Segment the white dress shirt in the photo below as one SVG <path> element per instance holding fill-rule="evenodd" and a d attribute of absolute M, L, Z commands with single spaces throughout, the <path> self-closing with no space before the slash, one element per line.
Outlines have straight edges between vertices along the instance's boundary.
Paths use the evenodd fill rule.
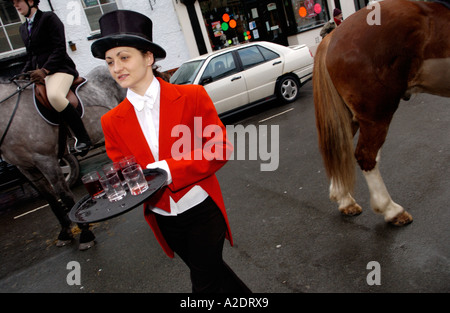
<path fill-rule="evenodd" d="M 160 168 L 164 170 L 168 173 L 167 185 L 172 182 L 172 176 L 168 165 L 165 160 L 159 161 L 159 133 L 160 111 L 160 83 L 155 77 L 143 97 L 128 89 L 127 94 L 128 99 L 134 107 L 139 123 L 155 160 L 155 162 L 147 165 L 147 169 Z M 200 186 L 194 185 L 177 203 L 170 196 L 170 213 L 159 208 L 153 207 L 152 211 L 159 214 L 169 216 L 175 216 L 186 211 L 205 200 L 208 196 L 207 192 Z"/>
<path fill-rule="evenodd" d="M 28 34 L 31 35 L 31 31 L 34 21 L 36 14 L 36 13 L 31 17 L 25 19 L 27 19 L 28 27 Z"/>

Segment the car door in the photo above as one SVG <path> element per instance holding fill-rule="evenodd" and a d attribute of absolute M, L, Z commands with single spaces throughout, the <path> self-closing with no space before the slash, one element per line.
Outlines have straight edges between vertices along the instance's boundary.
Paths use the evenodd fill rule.
<path fill-rule="evenodd" d="M 223 54 L 213 57 L 206 66 L 204 71 L 200 79 L 199 83 L 203 85 L 214 103 L 219 115 L 220 114 L 226 112 L 247 104 L 248 100 L 247 89 L 245 80 L 240 71 L 236 63 L 232 52 L 228 52 Z"/>
<path fill-rule="evenodd" d="M 282 58 L 279 54 L 267 48 L 257 45 L 254 45 L 236 50 L 242 64 L 244 70 L 242 73 L 246 81 L 249 99 L 249 102 L 253 102 L 275 94 L 275 89 L 276 79 L 282 74 L 283 68 Z"/>

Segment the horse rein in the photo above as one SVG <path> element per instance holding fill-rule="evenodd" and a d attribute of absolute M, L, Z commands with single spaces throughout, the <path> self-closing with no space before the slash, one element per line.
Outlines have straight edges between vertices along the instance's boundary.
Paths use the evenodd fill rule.
<path fill-rule="evenodd" d="M 15 80 L 20 76 L 23 76 L 23 74 L 18 74 L 20 75 L 16 75 L 10 79 L 11 82 L 15 82 L 13 83 L 17 85 L 17 90 L 12 94 L 4 99 L 0 101 L 0 104 L 8 100 L 14 96 L 14 95 L 18 94 L 18 97 L 15 106 L 5 130 L 3 135 L 1 139 L 0 140 L 0 151 L 1 149 L 2 143 L 3 143 L 7 133 L 12 123 L 14 117 L 18 108 L 22 91 L 24 90 L 34 82 L 31 81 L 24 86 L 20 86 Z"/>

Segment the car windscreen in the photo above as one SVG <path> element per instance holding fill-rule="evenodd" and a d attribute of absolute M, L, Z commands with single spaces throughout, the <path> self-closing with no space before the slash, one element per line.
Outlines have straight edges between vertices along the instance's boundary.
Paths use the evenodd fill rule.
<path fill-rule="evenodd" d="M 174 73 L 170 79 L 170 82 L 174 84 L 192 84 L 200 68 L 204 62 L 204 60 L 197 60 L 199 61 L 194 61 L 185 63 L 181 65 L 179 69 Z"/>

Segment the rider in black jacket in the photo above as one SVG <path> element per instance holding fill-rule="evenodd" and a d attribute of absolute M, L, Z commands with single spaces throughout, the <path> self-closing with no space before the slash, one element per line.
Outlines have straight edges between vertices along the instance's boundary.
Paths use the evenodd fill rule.
<path fill-rule="evenodd" d="M 44 12 L 38 9 L 39 0 L 12 0 L 17 11 L 28 19 L 21 25 L 20 30 L 21 37 L 25 44 L 28 59 L 23 70 L 24 73 L 29 72 L 31 76 L 31 80 L 38 84 L 45 84 L 49 102 L 55 110 L 59 112 L 62 118 L 72 130 L 77 138 L 75 149 L 83 155 L 87 153 L 91 145 L 90 139 L 86 131 L 83 123 L 76 110 L 66 98 L 66 96 L 74 80 L 79 75 L 74 62 L 67 53 L 65 40 L 64 25 L 54 12 Z"/>

